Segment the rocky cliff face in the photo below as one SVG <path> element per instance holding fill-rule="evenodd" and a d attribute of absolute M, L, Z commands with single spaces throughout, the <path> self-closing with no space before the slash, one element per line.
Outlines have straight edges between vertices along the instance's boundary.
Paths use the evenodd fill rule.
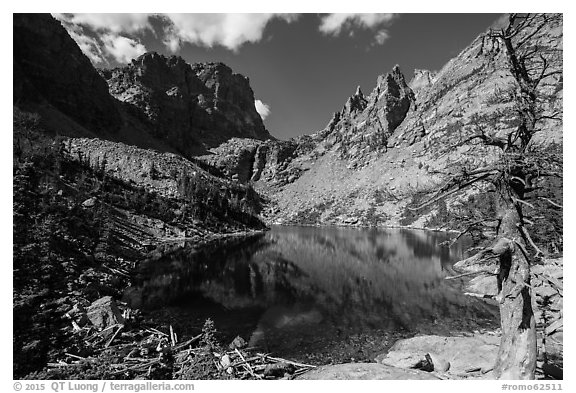
<path fill-rule="evenodd" d="M 110 70 L 96 70 L 61 24 L 48 14 L 14 14 L 14 105 L 26 111 L 39 112 L 45 125 L 62 135 L 97 137 L 167 152 L 177 152 L 189 158 L 234 137 L 262 140 L 272 139 L 255 108 L 254 95 L 247 78 L 234 72 L 222 63 L 187 64 L 181 57 L 166 57 L 156 53 L 145 53 L 126 66 Z"/>
<path fill-rule="evenodd" d="M 305 171 L 309 169 L 315 160 L 328 152 L 333 152 L 341 159 L 349 160 L 353 166 L 368 154 L 379 154 L 386 151 L 388 139 L 403 120 L 415 102 L 414 95 L 397 65 L 391 72 L 378 77 L 376 86 L 369 95 L 365 96 L 359 86 L 354 95 L 349 97 L 340 111 L 334 113 L 326 128 L 314 134 L 302 136 L 286 142 L 274 141 L 263 143 L 253 140 L 235 139 L 210 150 L 211 154 L 199 157 L 204 161 L 220 169 L 229 176 L 240 181 L 259 181 L 275 187 L 280 187 L 293 182 Z"/>
<path fill-rule="evenodd" d="M 283 185 L 296 179 L 299 169 L 289 165 L 294 157 L 298 157 L 297 149 L 300 145 L 295 141 L 261 141 L 252 139 L 234 138 L 210 150 L 210 154 L 197 157 L 210 165 L 217 168 L 227 177 L 242 182 L 264 182 L 275 185 Z"/>
<path fill-rule="evenodd" d="M 462 143 L 482 128 L 496 135 L 504 135 L 515 126 L 512 109 L 515 85 L 502 52 L 481 53 L 482 39 L 478 38 L 436 73 L 419 69 L 408 85 L 398 67 L 378 78 L 376 88 L 366 97 L 359 88 L 346 102 L 342 110 L 335 113 L 324 130 L 292 140 L 295 149 L 285 160 L 274 164 L 276 176 L 261 178 L 256 185 L 258 190 L 268 195 L 273 202 L 269 217 L 271 221 L 288 223 L 390 225 L 409 224 L 424 227 L 430 217 L 426 213 L 414 221 L 405 219 L 405 207 L 414 195 L 436 189 L 443 182 L 439 172 L 445 173 L 465 163 L 473 166 L 485 164 L 497 157 L 498 150 L 475 143 Z M 546 79 L 541 91 L 546 111 L 562 113 L 563 86 L 561 73 Z M 562 69 L 562 25 L 551 25 L 536 37 L 543 50 L 559 50 L 556 67 Z M 547 145 L 562 144 L 562 122 L 544 120 L 541 124 L 543 131 L 536 135 L 533 142 Z M 463 194 L 446 201 L 451 206 L 466 202 L 471 195 Z"/>
<path fill-rule="evenodd" d="M 163 139 L 182 153 L 187 155 L 194 152 L 202 144 L 212 148 L 233 137 L 243 137 L 263 140 L 271 138 L 255 108 L 253 91 L 250 87 L 248 79 L 239 74 L 233 73 L 231 69 L 222 63 L 207 63 L 190 65 L 181 58 L 176 56 L 166 57 L 157 53 L 146 53 L 133 60 L 129 65 L 111 70 L 101 70 L 101 73 L 108 82 L 110 93 L 121 102 L 125 103 L 130 113 L 145 119 L 150 125 L 150 132 L 157 138 Z"/>
<path fill-rule="evenodd" d="M 14 82 L 13 101 L 16 106 L 27 107 L 51 106 L 80 124 L 98 133 L 115 133 L 121 127 L 121 119 L 113 98 L 109 95 L 106 83 L 93 67 L 90 62 L 59 22 L 49 15 L 39 14 L 13 14 L 14 48 L 13 58 L 14 70 Z"/>
<path fill-rule="evenodd" d="M 400 70 L 399 66 L 395 66 L 391 72 L 378 77 L 376 86 L 367 98 L 358 87 L 354 95 L 349 97 L 342 110 L 335 113 L 323 133 L 327 135 L 325 139 L 326 143 L 335 145 L 342 157 L 354 157 L 375 151 L 386 151 L 388 139 L 394 131 L 402 122 L 415 101 L 414 94 L 405 81 L 404 77 Z"/>
<path fill-rule="evenodd" d="M 414 69 L 414 75 L 413 79 L 409 83 L 410 87 L 416 96 L 420 90 L 430 87 L 437 79 L 437 73 L 428 70 L 418 69 Z"/>

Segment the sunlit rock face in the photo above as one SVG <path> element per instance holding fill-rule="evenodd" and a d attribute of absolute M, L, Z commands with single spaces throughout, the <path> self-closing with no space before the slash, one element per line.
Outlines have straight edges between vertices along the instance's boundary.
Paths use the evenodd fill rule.
<path fill-rule="evenodd" d="M 288 162 L 297 155 L 296 150 L 300 145 L 293 141 L 262 141 L 253 139 L 233 138 L 218 146 L 210 149 L 208 154 L 199 156 L 197 158 L 215 167 L 222 172 L 225 176 L 243 183 L 253 181 L 272 182 L 278 185 L 283 185 L 295 180 L 301 171 L 294 169 L 288 170 Z"/>
<path fill-rule="evenodd" d="M 166 57 L 153 51 L 142 55 L 123 67 L 101 71 L 109 86 L 110 92 L 115 98 L 127 104 L 136 113 L 147 119 L 152 125 L 155 136 L 166 140 L 184 153 L 194 152 L 194 144 L 202 144 L 206 146 L 215 146 L 233 137 L 241 137 L 265 140 L 271 138 L 255 108 L 254 101 L 254 94 L 246 77 L 235 73 L 223 63 L 204 63 L 188 64 L 181 57 L 175 56 Z"/>
<path fill-rule="evenodd" d="M 338 158 L 354 161 L 362 160 L 370 153 L 377 154 L 387 150 L 388 139 L 402 122 L 414 103 L 414 95 L 397 65 L 391 71 L 378 77 L 376 86 L 369 95 L 365 96 L 360 87 L 345 103 L 341 111 L 335 112 L 332 118 L 324 129 L 312 135 L 299 137 L 289 141 L 273 141 L 263 142 L 256 140 L 235 138 L 211 149 L 209 154 L 200 156 L 201 160 L 215 166 L 231 177 L 242 182 L 255 181 L 274 187 L 282 187 L 295 182 L 319 157 L 330 151 L 334 151 Z"/>
<path fill-rule="evenodd" d="M 414 76 L 409 83 L 409 85 L 417 98 L 419 91 L 428 88 L 433 85 L 437 78 L 437 73 L 432 71 L 420 69 L 414 69 Z"/>
<path fill-rule="evenodd" d="M 377 78 L 376 86 L 369 95 L 365 97 L 359 86 L 353 96 L 349 97 L 341 111 L 335 113 L 325 129 L 319 133 L 324 136 L 324 143 L 331 144 L 335 146 L 341 157 L 354 158 L 373 151 L 386 151 L 388 139 L 405 118 L 410 108 L 414 106 L 415 98 L 413 92 L 406 82 L 399 66 L 395 66 L 389 73 L 381 75 Z"/>

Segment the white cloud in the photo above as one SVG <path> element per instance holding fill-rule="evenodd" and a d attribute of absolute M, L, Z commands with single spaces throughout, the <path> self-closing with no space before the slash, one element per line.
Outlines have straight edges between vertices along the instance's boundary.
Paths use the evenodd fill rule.
<path fill-rule="evenodd" d="M 355 28 L 372 29 L 379 27 L 388 25 L 397 15 L 390 13 L 373 14 L 375 13 L 364 14 L 360 13 L 338 13 L 336 14 L 329 14 L 322 17 L 319 29 L 322 33 L 329 35 L 339 35 L 343 30 Z"/>
<path fill-rule="evenodd" d="M 133 59 L 146 52 L 145 46 L 133 39 L 111 33 L 109 34 L 105 34 L 100 37 L 104 47 L 105 52 L 114 57 L 115 60 L 120 63 L 128 63 Z"/>
<path fill-rule="evenodd" d="M 223 46 L 234 51 L 247 42 L 255 43 L 261 40 L 266 26 L 272 19 L 278 18 L 290 22 L 296 20 L 297 16 L 293 14 L 262 14 L 162 14 L 161 16 L 166 24 L 164 43 L 171 51 L 176 52 L 182 43 L 186 42 L 208 47 L 219 45 Z"/>
<path fill-rule="evenodd" d="M 143 46 L 135 37 L 148 31 L 156 34 L 150 20 L 159 18 L 163 25 L 160 38 L 169 51 L 176 53 L 184 42 L 207 47 L 219 45 L 235 51 L 248 42 L 257 42 L 262 39 L 264 30 L 269 22 L 274 19 L 282 19 L 289 23 L 294 21 L 298 18 L 298 14 L 266 14 L 262 13 L 252 14 L 58 14 L 52 15 L 62 22 L 86 55 L 96 64 L 107 61 L 102 53 L 110 55 L 119 62 L 129 62 L 131 54 L 141 53 Z M 87 35 L 88 31 L 92 32 L 95 36 Z M 100 44 L 94 36 L 99 38 Z"/>
<path fill-rule="evenodd" d="M 125 13 L 121 14 L 105 13 L 101 13 L 85 14 L 80 13 L 76 14 L 53 14 L 54 17 L 62 21 L 75 25 L 89 26 L 94 30 L 107 32 L 120 33 L 137 33 L 146 30 L 152 30 L 149 20 L 151 14 L 131 14 Z"/>
<path fill-rule="evenodd" d="M 108 63 L 98 41 L 94 38 L 86 35 L 81 27 L 76 28 L 72 27 L 68 31 L 70 35 L 74 40 L 85 55 L 90 59 L 93 64 Z"/>
<path fill-rule="evenodd" d="M 181 46 L 181 42 L 179 37 L 175 34 L 168 31 L 165 38 L 164 37 L 163 43 L 168 49 L 170 52 L 175 53 L 179 50 Z"/>
<path fill-rule="evenodd" d="M 381 30 L 379 31 L 378 31 L 375 37 L 375 41 L 378 45 L 382 45 L 389 37 L 389 34 L 387 30 Z"/>
<path fill-rule="evenodd" d="M 108 59 L 111 58 L 120 63 L 128 63 L 134 58 L 146 52 L 145 46 L 135 39 L 127 37 L 120 34 L 133 34 L 151 28 L 146 14 L 52 14 L 56 19 L 60 20 L 70 35 L 76 42 L 84 54 L 96 65 L 103 63 L 109 63 Z"/>
<path fill-rule="evenodd" d="M 256 98 L 255 103 L 256 111 L 258 112 L 263 120 L 271 113 L 270 107 L 269 105 L 264 103 L 260 100 Z"/>

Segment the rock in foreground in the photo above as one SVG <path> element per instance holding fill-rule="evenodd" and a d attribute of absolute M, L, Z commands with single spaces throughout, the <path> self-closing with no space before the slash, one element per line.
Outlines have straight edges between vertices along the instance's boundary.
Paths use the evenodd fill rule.
<path fill-rule="evenodd" d="M 447 374 L 480 378 L 489 378 L 489 372 L 495 363 L 500 341 L 499 336 L 486 334 L 469 337 L 420 336 L 397 341 L 387 354 L 378 356 L 375 360 L 385 365 L 407 369 L 411 369 L 424 359 L 427 354 L 431 354 L 433 359 L 439 359 L 450 364 Z"/>
<path fill-rule="evenodd" d="M 296 378 L 306 380 L 437 380 L 438 378 L 432 374 L 417 370 L 409 370 L 382 364 L 374 363 L 351 363 L 335 365 L 323 366 L 308 372 Z"/>
<path fill-rule="evenodd" d="M 95 301 L 88 307 L 87 314 L 89 320 L 95 327 L 102 330 L 118 324 L 124 324 L 124 319 L 114 299 L 110 296 L 106 296 Z"/>

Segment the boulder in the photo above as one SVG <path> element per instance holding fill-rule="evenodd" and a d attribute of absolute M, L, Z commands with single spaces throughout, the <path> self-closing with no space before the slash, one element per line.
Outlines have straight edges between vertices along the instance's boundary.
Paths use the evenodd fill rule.
<path fill-rule="evenodd" d="M 93 197 L 86 200 L 82 203 L 82 206 L 86 208 L 90 208 L 95 206 L 97 199 L 98 198 Z"/>
<path fill-rule="evenodd" d="M 555 288 L 551 286 L 546 282 L 547 283 L 542 284 L 534 289 L 535 295 L 542 298 L 546 297 L 550 298 L 555 296 L 558 295 L 558 290 Z"/>
<path fill-rule="evenodd" d="M 448 371 L 451 365 L 450 364 L 447 360 L 440 356 L 434 353 L 429 353 L 428 355 L 433 367 L 433 370 L 439 372 L 444 372 Z"/>
<path fill-rule="evenodd" d="M 400 365 L 404 368 L 416 369 L 429 372 L 434 371 L 444 373 L 450 369 L 450 363 L 440 356 L 434 353 L 427 353 L 421 359 L 421 354 L 398 351 L 392 356 L 395 356 L 394 362 L 398 368 Z"/>
<path fill-rule="evenodd" d="M 118 324 L 124 324 L 125 321 L 114 299 L 110 296 L 105 296 L 93 302 L 87 309 L 87 317 L 94 326 L 100 330 L 103 330 L 111 326 Z"/>
<path fill-rule="evenodd" d="M 379 354 L 375 359 L 376 362 L 388 365 L 392 365 L 396 367 L 409 369 L 418 367 L 416 366 L 425 359 L 425 352 L 419 351 L 412 351 L 392 350 L 392 349 L 387 353 Z"/>
<path fill-rule="evenodd" d="M 429 354 L 436 365 L 434 370 L 439 371 L 444 369 L 453 374 L 465 373 L 468 369 L 490 370 L 495 363 L 501 338 L 494 335 L 483 334 L 470 337 L 421 336 L 400 340 L 394 344 L 388 353 L 377 356 L 376 361 L 386 365 L 404 368 L 412 368 Z"/>
<path fill-rule="evenodd" d="M 440 379 L 433 375 L 433 374 L 418 370 L 410 370 L 377 363 L 349 363 L 345 364 L 322 366 L 301 375 L 296 379 L 309 380 L 435 380 Z"/>
<path fill-rule="evenodd" d="M 220 365 L 225 369 L 227 369 L 230 365 L 231 364 L 231 360 L 228 354 L 225 354 L 220 360 Z"/>
<path fill-rule="evenodd" d="M 547 259 L 544 264 L 536 264 L 531 267 L 531 272 L 534 274 L 542 274 L 548 277 L 552 277 L 558 279 L 563 277 L 563 258 L 557 259 Z"/>
<path fill-rule="evenodd" d="M 468 292 L 481 295 L 496 296 L 498 293 L 497 280 L 495 276 L 490 276 L 483 275 L 472 278 L 469 282 L 466 289 Z"/>

